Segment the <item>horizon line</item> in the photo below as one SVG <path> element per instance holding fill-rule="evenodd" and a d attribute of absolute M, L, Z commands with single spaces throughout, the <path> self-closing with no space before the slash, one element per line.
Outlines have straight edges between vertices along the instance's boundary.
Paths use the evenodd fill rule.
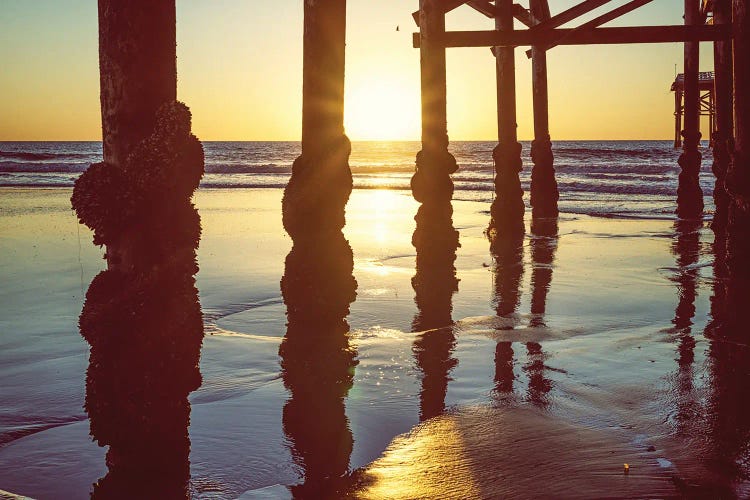
<path fill-rule="evenodd" d="M 593 138 L 585 139 L 577 138 L 561 138 L 557 139 L 552 139 L 552 142 L 573 142 L 578 141 L 585 142 L 646 142 L 650 141 L 655 142 L 673 141 L 673 138 L 659 138 L 661 139 L 645 138 L 609 139 Z M 49 142 L 102 142 L 102 139 L 0 139 L 0 143 Z M 198 139 L 202 142 L 270 142 L 285 143 L 294 142 L 301 143 L 300 139 Z M 350 139 L 351 142 L 421 142 L 421 139 Z M 458 139 L 450 140 L 449 143 L 464 142 L 497 142 L 497 138 L 487 139 L 483 139 Z M 530 142 L 534 140 L 533 138 L 519 138 L 518 142 Z M 707 138 L 702 138 L 700 142 L 708 142 Z"/>

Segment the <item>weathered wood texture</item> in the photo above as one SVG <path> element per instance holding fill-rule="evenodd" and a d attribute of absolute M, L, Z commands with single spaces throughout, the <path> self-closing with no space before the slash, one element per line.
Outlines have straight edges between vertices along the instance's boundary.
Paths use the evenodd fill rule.
<path fill-rule="evenodd" d="M 319 148 L 324 147 L 332 140 L 343 135 L 345 55 L 346 15 L 346 0 L 314 0 L 304 2 L 303 72 L 302 151 L 315 154 Z"/>
<path fill-rule="evenodd" d="M 699 79 L 699 42 L 691 41 L 684 44 L 684 92 L 683 96 L 684 104 L 684 128 L 682 132 L 683 142 L 683 151 L 678 161 L 681 168 L 678 181 L 677 202 L 677 215 L 682 218 L 696 218 L 701 216 L 703 211 L 703 196 L 699 181 L 699 175 L 701 163 L 701 154 L 698 149 L 700 140 L 700 102 Z M 685 0 L 685 23 L 688 28 L 696 27 L 700 22 L 700 5 L 698 0 Z"/>
<path fill-rule="evenodd" d="M 512 32 L 482 31 L 447 31 L 440 41 L 444 47 L 475 47 L 548 45 L 552 44 L 565 45 L 631 44 L 638 43 L 655 43 L 728 40 L 733 35 L 729 27 L 709 25 L 703 26 L 681 26 L 652 26 L 597 28 L 592 30 L 562 29 L 547 29 L 538 31 L 526 30 L 519 30 Z M 413 40 L 415 49 L 419 47 L 419 37 L 415 35 Z"/>
<path fill-rule="evenodd" d="M 734 0 L 734 8 L 733 19 L 735 35 L 733 57 L 734 118 L 735 126 L 735 150 L 738 154 L 734 157 L 740 162 L 735 164 L 735 168 L 742 169 L 746 173 L 750 168 L 747 162 L 750 154 L 750 22 L 748 0 Z"/>
<path fill-rule="evenodd" d="M 294 239 L 317 232 L 340 231 L 345 223 L 345 207 L 352 190 L 352 177 L 348 162 L 351 147 L 348 138 L 343 134 L 346 18 L 346 0 L 305 0 L 304 6 L 302 155 L 293 163 L 291 178 L 286 188 L 282 202 L 284 228 Z"/>
<path fill-rule="evenodd" d="M 519 178 L 519 173 L 522 167 L 521 155 L 521 147 L 517 139 L 516 106 L 515 73 L 515 60 L 514 49 L 511 45 L 495 49 L 496 63 L 498 122 L 498 144 L 493 152 L 495 171 L 495 189 L 496 197 L 491 208 L 492 219 L 488 232 L 491 239 L 499 235 L 503 237 L 508 233 L 524 232 L 523 214 L 525 210 L 522 190 Z M 495 22 L 498 32 L 508 33 L 513 31 L 513 11 L 512 0 L 495 0 L 496 12 Z"/>
<path fill-rule="evenodd" d="M 515 56 L 513 47 L 505 46 L 496 50 L 497 103 L 498 135 L 499 142 L 504 143 L 517 142 L 516 103 L 515 74 Z M 498 11 L 495 21 L 497 30 L 503 32 L 509 32 L 513 30 L 513 18 L 510 10 L 513 3 L 507 0 L 497 0 L 496 4 Z"/>
<path fill-rule="evenodd" d="M 540 20 L 534 17 L 529 10 L 525 9 L 522 5 L 518 4 L 513 4 L 513 14 L 515 18 L 527 27 L 531 27 L 537 24 L 539 24 Z"/>
<path fill-rule="evenodd" d="M 191 132 L 191 113 L 185 104 L 176 101 L 175 0 L 100 0 L 98 4 L 102 119 L 104 162 L 91 165 L 75 182 L 71 203 L 80 221 L 93 230 L 95 244 L 106 245 L 108 267 L 92 280 L 79 321 L 80 331 L 91 347 L 87 373 L 85 408 L 89 417 L 91 437 L 101 446 L 109 446 L 106 458 L 108 474 L 92 486 L 91 498 L 186 498 L 189 494 L 189 394 L 200 386 L 199 358 L 204 329 L 194 276 L 197 271 L 196 252 L 201 233 L 200 216 L 190 200 L 204 172 L 203 146 Z"/>
<path fill-rule="evenodd" d="M 729 161 L 729 141 L 733 134 L 732 45 L 732 41 L 716 41 L 714 45 L 714 101 L 715 117 L 714 124 L 716 131 L 712 134 L 713 162 L 712 169 L 716 179 L 713 195 L 716 208 L 712 225 L 713 231 L 724 231 L 727 220 L 729 199 L 724 185 Z M 713 4 L 714 25 L 732 25 L 731 0 L 719 0 Z"/>
<path fill-rule="evenodd" d="M 534 123 L 535 139 L 543 139 L 549 135 L 548 109 L 548 95 L 547 64 L 546 51 L 544 47 L 534 46 L 532 49 L 532 85 L 534 116 Z M 549 7 L 546 0 L 530 0 L 531 12 L 535 19 L 543 21 L 550 17 Z"/>
<path fill-rule="evenodd" d="M 453 185 L 450 175 L 458 169 L 455 159 L 448 151 L 447 112 L 446 56 L 444 47 L 438 42 L 445 32 L 445 17 L 443 3 L 438 0 L 420 0 L 420 34 L 421 105 L 422 125 L 422 150 L 417 154 L 416 171 L 411 181 L 412 192 L 415 199 L 421 203 L 449 203 L 453 193 Z"/>
<path fill-rule="evenodd" d="M 699 115 L 700 111 L 699 102 L 700 98 L 699 91 L 699 47 L 698 42 L 691 41 L 684 44 L 684 129 L 685 133 L 696 134 L 699 130 Z M 694 26 L 698 21 L 698 4 L 697 0 L 685 0 L 685 23 L 689 26 Z M 693 136 L 686 140 L 690 147 L 694 146 L 697 147 L 699 137 Z"/>
<path fill-rule="evenodd" d="M 549 127 L 549 108 L 546 49 L 535 45 L 532 49 L 532 84 L 534 127 L 534 139 L 531 146 L 531 155 L 534 165 L 531 176 L 530 199 L 533 217 L 554 217 L 558 215 L 557 202 L 559 198 L 559 194 L 555 178 L 554 163 Z M 541 22 L 551 17 L 547 0 L 530 0 L 531 13 L 533 17 Z"/>
<path fill-rule="evenodd" d="M 439 7 L 441 2 L 433 0 L 422 0 L 420 4 L 420 34 L 421 40 L 420 47 L 422 130 L 422 143 L 428 149 L 439 149 L 446 148 L 448 143 L 447 126 L 447 94 L 446 71 L 446 58 L 445 49 L 437 42 L 445 32 L 445 17 Z"/>
<path fill-rule="evenodd" d="M 104 161 L 109 165 L 122 166 L 131 150 L 152 132 L 155 126 L 156 112 L 163 103 L 176 101 L 176 20 L 174 0 L 155 1 L 149 0 L 98 0 L 99 24 L 99 52 L 102 126 Z"/>
<path fill-rule="evenodd" d="M 738 322 L 744 321 L 744 311 L 750 291 L 750 21 L 748 0 L 733 0 L 733 20 L 735 36 L 733 52 L 734 124 L 734 146 L 726 180 L 726 185 L 730 198 L 727 232 L 727 260 L 730 277 L 728 293 L 730 297 L 729 306 Z"/>

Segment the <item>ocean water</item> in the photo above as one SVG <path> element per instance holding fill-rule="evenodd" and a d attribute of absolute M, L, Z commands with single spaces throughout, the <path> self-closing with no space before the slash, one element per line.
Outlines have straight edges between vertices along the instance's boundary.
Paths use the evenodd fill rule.
<path fill-rule="evenodd" d="M 485 236 L 492 190 L 491 142 L 453 143 L 458 163 L 453 220 L 461 241 L 451 268 L 423 267 L 411 240 L 418 206 L 407 189 L 419 143 L 354 143 L 351 161 L 356 187 L 349 201 L 344 235 L 352 251 L 347 258 L 326 260 L 330 265 L 352 265 L 357 294 L 346 318 L 345 350 L 357 356 L 355 364 L 330 363 L 332 351 L 281 350 L 290 332 L 281 276 L 300 274 L 290 267 L 292 243 L 281 223 L 281 198 L 299 143 L 210 143 L 205 143 L 208 172 L 194 198 L 203 225 L 196 277 L 205 330 L 200 365 L 203 383 L 190 397 L 190 424 L 181 430 L 190 440 L 190 454 L 177 464 L 190 469 L 189 495 L 194 499 L 315 498 L 307 492 L 344 482 L 364 498 L 750 498 L 750 423 L 745 402 L 750 391 L 750 351 L 746 331 L 722 332 L 714 326 L 725 296 L 720 255 L 707 221 L 674 221 L 678 153 L 669 142 L 555 142 L 562 213 L 553 231 L 527 223 L 528 233 L 508 251 L 492 250 Z M 0 143 L 0 184 L 24 189 L 0 188 L 0 467 L 0 489 L 35 498 L 88 498 L 93 483 L 108 475 L 105 451 L 92 441 L 85 403 L 90 347 L 79 333 L 78 320 L 89 283 L 107 264 L 70 208 L 70 186 L 88 164 L 101 160 L 101 143 Z M 286 370 L 296 354 L 332 383 L 315 384 Z M 710 150 L 704 149 L 702 184 L 710 217 L 711 197 Z M 523 188 L 529 190 L 529 143 L 524 143 Z M 442 327 L 425 330 L 424 318 L 434 318 Z M 314 288 L 329 287 L 325 274 Z"/>
<path fill-rule="evenodd" d="M 558 182 L 561 195 L 560 207 L 563 212 L 614 217 L 673 218 L 679 168 L 677 161 L 680 151 L 673 148 L 671 141 L 555 141 L 553 145 Z M 200 186 L 211 188 L 277 188 L 285 186 L 291 173 L 291 165 L 300 152 L 300 142 L 204 142 L 207 171 Z M 0 142 L 0 186 L 51 187 L 69 187 L 90 163 L 102 161 L 101 142 Z M 355 189 L 383 188 L 408 191 L 416 154 L 420 147 L 419 142 L 354 142 L 350 159 Z M 493 194 L 492 142 L 452 142 L 451 149 L 461 168 L 452 176 L 456 188 L 454 199 L 469 201 L 491 201 Z M 704 142 L 701 180 L 708 212 L 713 210 L 711 195 L 714 181 L 711 171 L 711 153 Z M 532 165 L 529 142 L 522 142 L 524 167 L 521 176 L 523 188 L 528 193 Z"/>

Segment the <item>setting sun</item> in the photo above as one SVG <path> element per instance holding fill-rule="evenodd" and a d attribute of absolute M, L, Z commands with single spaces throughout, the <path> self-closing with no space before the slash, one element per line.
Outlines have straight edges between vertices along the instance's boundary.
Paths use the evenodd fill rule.
<path fill-rule="evenodd" d="M 419 114 L 419 88 L 406 82 L 391 79 L 385 80 L 360 82 L 347 89 L 345 104 L 345 127 L 347 135 L 353 140 L 395 140 L 418 139 L 420 127 Z"/>

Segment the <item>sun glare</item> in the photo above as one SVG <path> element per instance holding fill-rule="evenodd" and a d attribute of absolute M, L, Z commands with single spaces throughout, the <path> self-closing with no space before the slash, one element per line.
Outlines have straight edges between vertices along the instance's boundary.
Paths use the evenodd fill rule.
<path fill-rule="evenodd" d="M 382 81 L 375 80 L 356 85 L 347 90 L 345 106 L 345 126 L 348 137 L 353 140 L 415 140 L 419 138 L 419 104 L 420 100 L 417 89 L 412 88 L 404 82 Z"/>

